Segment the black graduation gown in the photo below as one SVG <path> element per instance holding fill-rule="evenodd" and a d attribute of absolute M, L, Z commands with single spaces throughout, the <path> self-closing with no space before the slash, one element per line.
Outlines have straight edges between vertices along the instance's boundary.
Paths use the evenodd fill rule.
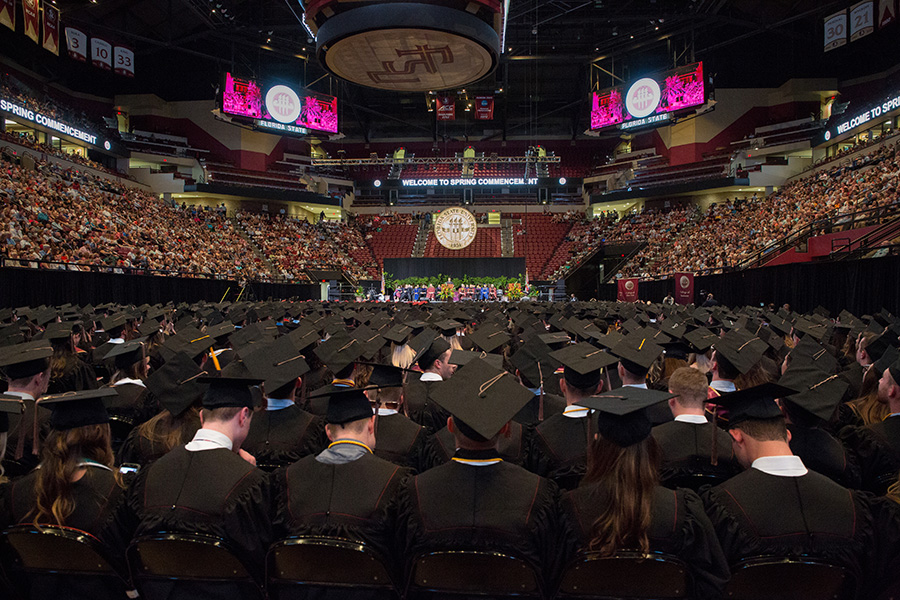
<path fill-rule="evenodd" d="M 327 397 L 307 398 L 308 395 L 324 386 L 330 382 L 330 372 L 324 365 L 306 374 L 303 378 L 301 398 L 300 404 L 302 408 L 311 414 L 324 417 L 327 410 Z"/>
<path fill-rule="evenodd" d="M 112 471 L 100 466 L 88 464 L 84 476 L 73 484 L 74 511 L 66 520 L 65 525 L 97 536 L 108 522 L 123 493 Z M 32 574 L 27 578 L 30 598 L 57 598 L 69 600 L 95 600 L 99 598 L 124 597 L 124 585 L 115 581 L 83 575 L 77 576 L 50 574 Z M 35 484 L 38 471 L 33 471 L 26 476 L 6 485 L 0 486 L 0 529 L 21 523 L 32 523 L 34 518 L 33 510 L 36 504 Z"/>
<path fill-rule="evenodd" d="M 840 441 L 823 429 L 816 427 L 804 427 L 794 424 L 789 424 L 788 429 L 791 434 L 790 447 L 793 454 L 800 457 L 805 465 L 810 469 L 824 475 L 844 487 L 855 489 L 860 487 L 860 473 L 855 461 Z"/>
<path fill-rule="evenodd" d="M 679 557 L 691 568 L 694 584 L 693 599 L 718 598 L 730 576 L 728 565 L 711 523 L 697 494 L 687 489 L 670 490 L 662 487 L 655 487 L 651 502 L 652 517 L 648 532 L 650 550 L 669 554 Z M 567 561 L 573 559 L 579 550 L 587 550 L 593 535 L 593 524 L 610 501 L 608 490 L 601 484 L 594 483 L 585 485 L 564 494 L 561 500 L 561 517 L 565 540 L 564 556 Z"/>
<path fill-rule="evenodd" d="M 107 386 L 116 390 L 118 396 L 105 399 L 105 404 L 110 415 L 136 426 L 148 420 L 160 410 L 157 401 L 146 387 L 131 383 L 122 383 L 124 384 Z"/>
<path fill-rule="evenodd" d="M 515 421 L 511 421 L 509 435 L 500 435 L 498 443 L 498 452 L 504 461 L 520 466 L 524 466 L 529 447 L 529 433 L 527 428 Z M 428 439 L 423 466 L 423 471 L 449 462 L 457 451 L 455 438 L 448 428 L 444 427 Z"/>
<path fill-rule="evenodd" d="M 367 453 L 356 460 L 342 464 L 328 464 L 317 461 L 315 456 L 307 456 L 288 467 L 277 471 L 273 476 L 275 504 L 274 531 L 276 540 L 291 536 L 313 535 L 338 537 L 365 542 L 389 564 L 394 554 L 393 538 L 396 514 L 396 499 L 402 483 L 409 474 L 409 470 Z"/>
<path fill-rule="evenodd" d="M 255 457 L 260 468 L 269 471 L 282 466 L 286 466 L 305 456 L 318 453 L 328 444 L 323 419 L 304 411 L 294 403 L 286 408 L 272 411 L 266 410 L 257 412 L 251 421 L 249 433 L 241 447 Z"/>
<path fill-rule="evenodd" d="M 486 466 L 474 466 L 452 461 L 411 478 L 401 494 L 398 536 L 405 547 L 403 554 L 408 565 L 416 557 L 429 552 L 441 550 L 469 550 L 502 552 L 522 558 L 539 568 L 547 581 L 552 580 L 556 570 L 559 540 L 558 521 L 558 489 L 553 483 L 505 461 Z M 458 450 L 454 458 L 469 460 L 487 460 L 499 458 L 497 451 L 474 451 Z"/>
<path fill-rule="evenodd" d="M 394 464 L 409 468 L 416 472 L 422 469 L 423 458 L 428 437 L 425 428 L 415 423 L 404 415 L 398 414 L 379 416 L 377 420 L 376 443 L 374 454 L 378 457 Z"/>
<path fill-rule="evenodd" d="M 839 432 L 840 439 L 856 456 L 861 474 L 861 488 L 880 495 L 885 493 L 889 485 L 897 480 L 897 475 L 900 470 L 900 417 L 890 417 L 881 422 L 864 427 L 846 427 Z"/>
<path fill-rule="evenodd" d="M 72 391 L 80 391 L 94 389 L 98 388 L 97 376 L 92 366 L 75 356 L 70 358 L 65 370 L 59 377 L 51 379 L 48 385 L 47 395 L 59 394 Z"/>
<path fill-rule="evenodd" d="M 34 400 L 24 399 L 25 408 L 22 414 L 8 414 L 8 426 L 7 449 L 4 464 L 6 468 L 6 476 L 12 479 L 26 475 L 39 464 L 40 448 L 40 441 L 44 438 L 49 427 L 50 410 L 39 405 Z M 38 454 L 33 453 L 34 445 L 34 433 L 36 429 L 38 436 Z"/>
<path fill-rule="evenodd" d="M 589 417 L 573 418 L 560 413 L 546 420 L 534 429 L 525 466 L 534 473 L 552 480 L 562 489 L 575 489 L 586 471 L 587 447 L 590 421 L 590 431 L 596 432 L 596 414 Z"/>
<path fill-rule="evenodd" d="M 540 395 L 536 394 L 513 418 L 514 421 L 528 427 L 534 427 L 538 425 L 542 422 L 539 418 L 540 406 Z M 562 397 L 554 394 L 544 393 L 544 421 L 556 414 L 562 413 L 566 407 L 566 400 Z"/>
<path fill-rule="evenodd" d="M 422 381 L 418 379 L 412 379 L 406 383 L 404 390 L 405 403 L 409 418 L 416 423 L 425 427 L 430 435 L 446 426 L 449 413 L 433 401 L 430 394 L 432 388 L 443 381 Z"/>
<path fill-rule="evenodd" d="M 661 452 L 660 478 L 664 482 L 698 474 L 721 477 L 725 479 L 741 471 L 735 459 L 730 435 L 716 427 L 711 423 L 696 424 L 674 420 L 652 428 L 652 436 L 657 442 Z M 712 447 L 712 436 L 714 427 L 717 438 L 717 465 L 711 465 Z"/>
<path fill-rule="evenodd" d="M 874 554 L 876 547 L 876 524 L 864 496 L 840 486 L 825 476 L 813 471 L 799 477 L 776 476 L 751 468 L 720 485 L 707 490 L 701 495 L 729 564 L 734 564 L 742 559 L 755 556 L 814 557 L 845 567 L 860 575 L 862 584 L 876 583 L 873 579 L 878 558 Z"/>
<path fill-rule="evenodd" d="M 854 398 L 858 397 L 862 386 L 863 379 L 865 374 L 865 370 L 862 365 L 855 361 L 853 361 L 840 372 L 839 376 L 850 385 L 848 393 L 849 397 Z"/>
<path fill-rule="evenodd" d="M 123 491 L 116 481 L 114 473 L 106 468 L 88 463 L 85 475 L 72 485 L 75 510 L 66 520 L 66 526 L 97 535 L 105 524 Z M 38 471 L 33 471 L 27 475 L 8 484 L 4 500 L 0 507 L 0 529 L 16 524 L 33 522 L 36 503 L 35 487 Z"/>
<path fill-rule="evenodd" d="M 207 534 L 225 539 L 256 576 L 262 576 L 265 553 L 271 541 L 271 502 L 268 476 L 231 451 L 223 448 L 192 452 L 180 445 L 140 472 L 120 503 L 103 536 L 117 554 L 122 555 L 133 537 L 161 532 Z M 201 585 L 192 589 L 191 594 L 207 593 L 220 594 L 221 590 L 212 590 Z"/>

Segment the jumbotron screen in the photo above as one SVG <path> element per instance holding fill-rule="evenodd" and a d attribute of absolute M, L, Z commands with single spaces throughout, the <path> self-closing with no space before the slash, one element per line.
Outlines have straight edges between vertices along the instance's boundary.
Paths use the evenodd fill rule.
<path fill-rule="evenodd" d="M 611 88 L 601 92 L 592 92 L 591 130 L 595 130 L 613 127 L 624 129 L 656 124 L 664 124 L 671 119 L 672 113 L 686 109 L 703 105 L 706 100 L 706 88 L 704 80 L 702 61 L 662 73 L 654 77 L 644 77 L 628 84 Z"/>
<path fill-rule="evenodd" d="M 311 92 L 302 88 L 298 90 L 282 84 L 274 84 L 266 88 L 254 80 L 235 77 L 230 73 L 225 74 L 225 87 L 222 99 L 222 111 L 231 115 L 253 119 L 258 126 L 286 133 L 306 133 L 305 128 L 330 133 L 338 133 L 337 98 L 330 96 Z"/>

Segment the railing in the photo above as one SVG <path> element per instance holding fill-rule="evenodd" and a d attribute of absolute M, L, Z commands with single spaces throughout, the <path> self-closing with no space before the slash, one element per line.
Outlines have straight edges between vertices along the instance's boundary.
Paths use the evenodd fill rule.
<path fill-rule="evenodd" d="M 892 245 L 882 246 L 879 243 L 891 237 L 900 234 L 900 218 L 896 218 L 888 222 L 874 230 L 855 240 L 846 239 L 842 238 L 846 243 L 841 246 L 836 246 L 833 242 L 831 253 L 829 257 L 835 260 L 846 260 L 859 257 L 867 252 Z M 840 255 L 835 258 L 835 254 Z"/>
<path fill-rule="evenodd" d="M 885 217 L 900 216 L 900 207 L 875 207 L 856 211 L 852 213 L 838 214 L 811 222 L 773 242 L 755 253 L 746 259 L 734 265 L 733 269 L 743 269 L 761 266 L 768 260 L 784 252 L 805 242 L 815 233 L 835 227 L 843 227 L 847 229 L 853 229 L 881 223 Z"/>
<path fill-rule="evenodd" d="M 628 254 L 618 262 L 610 272 L 605 274 L 604 279 L 604 283 L 608 283 L 615 278 L 615 274 L 639 252 L 648 246 L 648 242 L 645 241 L 637 243 L 639 244 Z"/>

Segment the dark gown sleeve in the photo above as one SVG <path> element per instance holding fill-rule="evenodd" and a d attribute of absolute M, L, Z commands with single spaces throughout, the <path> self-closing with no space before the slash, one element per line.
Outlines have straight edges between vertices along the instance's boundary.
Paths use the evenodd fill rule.
<path fill-rule="evenodd" d="M 139 448 L 139 443 L 138 428 L 134 428 L 129 433 L 117 452 L 117 464 L 120 465 L 127 463 L 142 464 L 142 457 Z"/>
<path fill-rule="evenodd" d="M 744 556 L 751 556 L 763 553 L 728 512 L 718 498 L 721 491 L 715 487 L 704 489 L 701 496 L 705 511 L 712 525 L 726 559 L 729 564 Z"/>
<path fill-rule="evenodd" d="M 690 490 L 679 490 L 677 494 L 683 498 L 685 509 L 685 518 L 682 528 L 682 547 L 680 556 L 692 569 L 694 584 L 694 597 L 701 599 L 713 599 L 721 597 L 724 587 L 730 578 L 729 566 L 713 525 L 706 513 L 702 502 L 697 494 Z"/>
<path fill-rule="evenodd" d="M 543 479 L 540 483 L 533 509 L 532 525 L 533 547 L 538 548 L 540 553 L 539 571 L 543 576 L 545 588 L 550 589 L 556 584 L 565 565 L 561 551 L 563 544 L 563 533 L 560 523 L 560 513 L 559 509 L 560 491 L 557 485 L 552 481 Z"/>
<path fill-rule="evenodd" d="M 92 366 L 80 359 L 79 360 L 78 366 L 75 371 L 75 391 L 80 391 L 98 389 L 97 376 Z"/>
<path fill-rule="evenodd" d="M 872 535 L 874 542 L 874 547 L 871 561 L 868 565 L 870 587 L 868 591 L 870 597 L 887 598 L 895 598 L 900 597 L 900 530 L 900 504 L 893 500 L 883 497 L 877 497 L 859 492 L 856 496 L 868 506 L 872 519 Z"/>
<path fill-rule="evenodd" d="M 421 462 L 420 460 L 421 467 L 419 472 L 423 472 L 434 467 L 442 465 L 449 461 L 451 457 L 444 448 L 437 434 L 429 435 L 423 444 Z"/>
<path fill-rule="evenodd" d="M 896 476 L 900 469 L 900 462 L 892 449 L 884 442 L 870 429 L 866 427 L 846 427 L 840 431 L 840 439 L 854 454 L 858 463 L 860 476 L 860 489 L 877 494 L 884 494 L 890 482 L 896 480 Z"/>
<path fill-rule="evenodd" d="M 273 511 L 272 488 L 269 476 L 260 472 L 259 480 L 243 492 L 231 503 L 223 516 L 224 529 L 239 555 L 246 560 L 257 576 L 263 576 L 266 552 L 273 541 L 271 515 Z"/>
<path fill-rule="evenodd" d="M 98 537 L 110 548 L 112 557 L 118 562 L 115 566 L 127 573 L 127 566 L 125 562 L 125 552 L 139 525 L 147 473 L 145 469 L 138 475 L 127 490 L 120 495 L 118 502 L 111 512 L 110 517 L 103 526 Z"/>

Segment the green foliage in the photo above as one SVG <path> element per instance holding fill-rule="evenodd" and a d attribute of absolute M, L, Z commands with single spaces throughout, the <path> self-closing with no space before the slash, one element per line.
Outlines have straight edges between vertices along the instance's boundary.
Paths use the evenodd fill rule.
<path fill-rule="evenodd" d="M 465 276 L 461 278 L 452 278 L 453 285 L 457 287 L 461 285 L 488 286 L 492 284 L 499 289 L 506 289 L 507 285 L 511 283 L 519 283 L 524 286 L 524 276 L 519 273 L 518 277 L 477 277 Z M 385 272 L 385 277 L 386 287 L 394 289 L 400 286 L 410 285 L 415 286 L 425 286 L 432 285 L 438 290 L 442 284 L 447 282 L 448 277 L 442 274 L 430 277 L 410 277 L 402 279 L 395 279 L 389 274 Z"/>

